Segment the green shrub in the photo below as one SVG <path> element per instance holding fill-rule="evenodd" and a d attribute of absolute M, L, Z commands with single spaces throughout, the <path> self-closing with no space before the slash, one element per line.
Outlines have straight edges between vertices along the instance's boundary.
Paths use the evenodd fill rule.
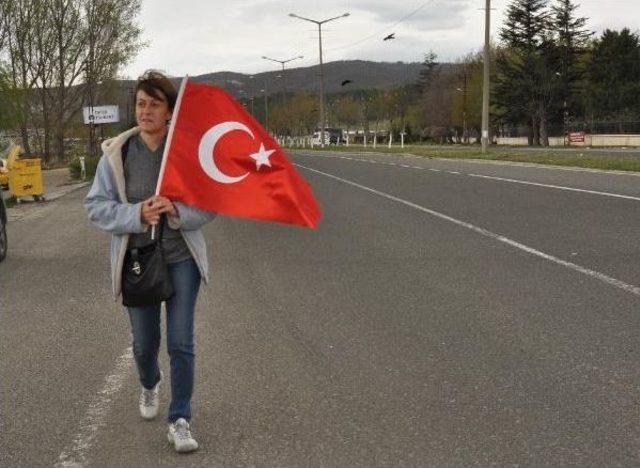
<path fill-rule="evenodd" d="M 93 178 L 95 174 L 100 157 L 85 157 L 86 178 L 89 180 Z M 69 172 L 72 179 L 81 179 L 81 166 L 79 158 L 75 158 L 68 164 Z"/>

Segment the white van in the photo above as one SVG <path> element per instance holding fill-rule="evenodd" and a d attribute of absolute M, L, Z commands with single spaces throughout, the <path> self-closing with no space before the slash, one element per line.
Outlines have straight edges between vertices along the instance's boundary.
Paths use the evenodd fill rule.
<path fill-rule="evenodd" d="M 316 130 L 313 135 L 313 137 L 312 141 L 314 145 L 321 145 L 321 132 L 320 130 Z M 328 131 L 325 131 L 325 135 L 324 142 L 325 145 L 329 145 L 330 139 L 330 135 Z"/>

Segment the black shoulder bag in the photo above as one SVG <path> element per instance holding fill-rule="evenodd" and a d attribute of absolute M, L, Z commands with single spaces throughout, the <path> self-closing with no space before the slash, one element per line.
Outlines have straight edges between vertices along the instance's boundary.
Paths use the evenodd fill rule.
<path fill-rule="evenodd" d="M 160 304 L 174 295 L 174 290 L 168 270 L 162 243 L 164 228 L 166 221 L 166 215 L 162 215 L 160 220 L 158 236 L 154 242 L 146 246 L 127 250 L 124 261 L 121 284 L 123 305 L 127 307 L 140 307 Z M 128 144 L 125 144 L 122 149 L 123 159 L 123 166 L 128 150 Z"/>
<path fill-rule="evenodd" d="M 164 250 L 162 244 L 163 233 L 167 215 L 162 215 L 160 223 L 159 234 L 154 242 L 146 246 L 127 250 L 124 263 L 122 277 L 122 291 L 123 305 L 127 307 L 138 307 L 155 305 L 167 300 L 173 296 L 174 290 L 165 260 Z"/>

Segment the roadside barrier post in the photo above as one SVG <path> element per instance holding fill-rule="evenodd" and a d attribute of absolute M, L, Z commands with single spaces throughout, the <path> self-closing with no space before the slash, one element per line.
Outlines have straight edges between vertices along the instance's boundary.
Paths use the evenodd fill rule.
<path fill-rule="evenodd" d="M 79 157 L 81 169 L 81 178 L 84 182 L 86 179 L 86 166 L 85 159 L 84 155 Z"/>

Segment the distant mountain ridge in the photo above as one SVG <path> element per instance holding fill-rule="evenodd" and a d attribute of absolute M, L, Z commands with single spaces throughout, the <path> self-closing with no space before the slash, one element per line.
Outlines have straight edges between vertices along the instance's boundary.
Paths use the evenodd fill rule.
<path fill-rule="evenodd" d="M 417 81 L 422 65 L 421 63 L 389 62 L 376 62 L 357 60 L 350 61 L 335 61 L 324 64 L 325 84 L 325 93 L 332 93 L 352 91 L 363 89 L 385 89 L 404 85 Z M 238 97 L 256 97 L 261 95 L 261 90 L 266 87 L 268 94 L 281 93 L 285 88 L 288 93 L 302 91 L 318 92 L 319 86 L 319 65 L 307 67 L 301 67 L 285 69 L 284 78 L 279 77 L 283 72 L 279 70 L 254 74 L 245 74 L 225 71 L 205 74 L 192 77 L 193 81 L 211 83 L 223 87 Z M 341 83 L 346 80 L 352 81 L 342 87 Z"/>

